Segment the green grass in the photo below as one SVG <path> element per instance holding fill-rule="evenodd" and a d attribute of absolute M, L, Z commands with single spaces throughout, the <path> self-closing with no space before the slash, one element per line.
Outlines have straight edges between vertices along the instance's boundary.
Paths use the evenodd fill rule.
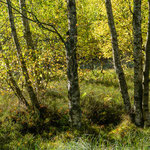
<path fill-rule="evenodd" d="M 9 93 L 0 96 L 0 149 L 17 150 L 80 150 L 86 150 L 113 149 L 117 150 L 126 149 L 136 149 L 150 150 L 150 129 L 144 129 L 138 128 L 131 122 L 129 118 L 124 112 L 124 108 L 123 103 L 119 89 L 116 73 L 112 70 L 105 70 L 103 74 L 96 70 L 92 71 L 86 70 L 81 70 L 79 79 L 80 83 L 81 96 L 82 118 L 82 127 L 81 131 L 77 131 L 71 130 L 69 123 L 67 89 L 67 83 L 66 76 L 59 78 L 59 80 L 54 80 L 49 83 L 47 91 L 40 96 L 41 107 L 45 113 L 45 117 L 40 121 L 37 116 L 33 111 L 26 110 L 23 106 L 19 105 L 16 98 L 13 94 Z M 133 73 L 131 69 L 125 72 L 131 100 L 133 100 Z"/>

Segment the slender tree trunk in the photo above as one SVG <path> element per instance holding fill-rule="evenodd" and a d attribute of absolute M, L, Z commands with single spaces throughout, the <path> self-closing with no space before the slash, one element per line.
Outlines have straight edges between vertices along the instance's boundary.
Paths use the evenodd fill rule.
<path fill-rule="evenodd" d="M 125 77 L 121 64 L 119 50 L 118 43 L 117 34 L 114 21 L 112 9 L 111 0 L 105 0 L 107 14 L 108 18 L 108 22 L 111 34 L 112 43 L 113 55 L 114 64 L 116 72 L 118 76 L 120 88 L 121 92 L 125 107 L 125 109 L 129 114 L 131 111 L 131 107 L 130 100 L 128 92 L 127 84 L 125 78 Z"/>
<path fill-rule="evenodd" d="M 15 26 L 13 12 L 12 14 L 11 2 L 10 0 L 6 0 L 8 7 L 9 18 L 12 32 L 12 37 L 13 37 L 17 52 L 18 57 L 20 62 L 23 74 L 25 78 L 27 90 L 29 94 L 32 104 L 32 105 L 38 109 L 39 109 L 39 105 L 36 94 L 35 93 L 33 89 L 32 84 L 30 80 L 26 65 L 26 64 L 22 55 L 22 53 L 19 41 L 17 35 L 16 29 Z"/>
<path fill-rule="evenodd" d="M 26 4 L 25 0 L 19 0 L 20 6 L 20 10 L 22 14 L 22 20 L 24 28 L 24 37 L 26 41 L 27 47 L 28 49 L 32 49 L 32 59 L 34 63 L 35 62 L 37 58 L 36 57 L 35 49 L 32 38 L 32 34 L 30 30 L 29 22 L 27 18 Z M 34 71 L 36 78 L 36 91 L 38 94 L 40 86 L 40 81 L 38 73 L 36 69 L 38 68 L 37 64 L 35 64 L 35 68 Z"/>
<path fill-rule="evenodd" d="M 34 46 L 32 38 L 32 34 L 31 33 L 28 19 L 23 16 L 26 16 L 27 17 L 26 5 L 25 0 L 19 0 L 20 6 L 20 10 L 23 15 L 22 16 L 22 20 L 24 28 L 24 35 L 27 45 L 28 49 L 30 49 L 34 50 L 35 49 Z M 36 57 L 34 51 L 33 53 L 33 57 Z"/>
<path fill-rule="evenodd" d="M 134 0 L 134 5 L 133 22 L 133 26 L 134 46 L 134 99 L 135 117 L 135 124 L 142 127 L 143 125 L 143 120 L 142 103 L 143 92 L 142 85 L 142 52 L 142 42 L 141 25 L 141 0 Z"/>
<path fill-rule="evenodd" d="M 144 74 L 143 90 L 143 116 L 145 124 L 145 126 L 150 126 L 149 109 L 149 78 L 150 62 L 150 0 L 148 0 L 149 9 L 149 13 L 148 26 L 147 39 L 145 51 L 146 52 L 145 59 Z"/>
<path fill-rule="evenodd" d="M 69 33 L 68 38 L 66 44 L 67 65 L 68 86 L 68 96 L 70 103 L 69 102 L 70 116 L 72 126 L 76 128 L 80 128 L 81 126 L 81 116 L 80 99 L 80 93 L 78 79 L 78 73 L 77 71 L 78 67 L 76 55 L 77 34 L 77 28 L 76 23 L 77 25 L 76 10 L 76 5 L 75 0 L 67 0 L 68 16 L 68 29 Z"/>
<path fill-rule="evenodd" d="M 29 106 L 29 105 L 22 93 L 22 92 L 19 87 L 12 74 L 12 71 L 10 69 L 9 61 L 2 53 L 2 56 L 6 65 L 7 75 L 8 73 L 9 79 L 8 78 L 9 82 L 13 85 L 11 86 L 16 95 L 20 101 L 21 102 L 27 106 L 28 108 Z M 1 50 L 3 54 L 2 46 L 1 42 L 0 45 L 0 52 Z"/>

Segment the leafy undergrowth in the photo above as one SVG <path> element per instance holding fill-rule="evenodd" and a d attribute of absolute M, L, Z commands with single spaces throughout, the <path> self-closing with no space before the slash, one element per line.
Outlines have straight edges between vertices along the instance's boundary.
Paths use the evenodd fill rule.
<path fill-rule="evenodd" d="M 118 88 L 116 85 L 118 81 L 113 81 L 116 76 L 114 75 L 110 77 L 112 71 L 108 71 L 105 76 L 110 80 L 105 79 L 105 83 L 97 82 L 98 78 L 98 75 L 87 72 L 87 76 L 82 80 L 80 84 L 81 94 L 82 120 L 82 127 L 80 131 L 72 130 L 69 125 L 69 114 L 67 93 L 66 80 L 54 81 L 50 82 L 49 88 L 41 98 L 41 110 L 45 116 L 39 119 L 38 114 L 30 110 L 26 110 L 23 106 L 18 106 L 16 98 L 11 96 L 4 96 L 0 97 L 0 149 L 6 149 L 12 150 L 16 149 L 21 150 L 50 150 L 88 150 L 111 149 L 141 149 L 150 150 L 150 129 L 141 129 L 136 127 L 124 113 L 122 101 L 120 93 Z M 128 84 L 132 86 L 131 79 L 132 81 L 131 74 L 127 72 L 127 78 Z M 92 75 L 94 79 L 95 77 L 94 82 L 88 81 L 88 80 Z M 130 90 L 131 96 L 134 91 Z M 81 74 L 79 79 L 83 78 Z"/>

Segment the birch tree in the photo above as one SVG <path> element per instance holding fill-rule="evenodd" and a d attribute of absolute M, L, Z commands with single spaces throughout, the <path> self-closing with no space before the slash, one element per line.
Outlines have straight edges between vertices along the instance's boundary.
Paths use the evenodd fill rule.
<path fill-rule="evenodd" d="M 32 85 L 28 72 L 26 65 L 26 63 L 23 57 L 20 45 L 17 34 L 15 25 L 14 18 L 11 5 L 11 1 L 10 0 L 6 0 L 8 8 L 9 19 L 11 27 L 12 35 L 16 48 L 19 61 L 20 61 L 22 71 L 25 78 L 26 83 L 26 87 L 30 97 L 30 99 L 32 103 L 32 105 L 38 109 L 39 109 L 40 106 L 39 105 L 37 97 L 33 89 Z"/>
<path fill-rule="evenodd" d="M 145 52 L 146 53 L 145 56 L 145 61 L 144 72 L 143 89 L 143 114 L 144 122 L 145 126 L 150 126 L 149 110 L 149 79 L 150 81 L 149 77 L 150 63 L 150 0 L 148 0 L 149 12 L 148 26 L 147 37 Z"/>
<path fill-rule="evenodd" d="M 36 56 L 34 43 L 32 38 L 32 34 L 31 32 L 29 23 L 27 14 L 26 5 L 26 1 L 24 0 L 19 0 L 20 8 L 21 15 L 22 17 L 22 21 L 24 28 L 24 38 L 25 38 L 28 50 L 31 50 L 32 58 L 32 59 L 35 64 L 34 72 L 36 77 L 36 89 L 37 93 L 38 93 L 40 85 L 39 73 L 37 71 L 38 65 L 37 67 L 36 58 L 37 60 Z"/>
<path fill-rule="evenodd" d="M 125 107 L 125 109 L 129 114 L 131 110 L 130 98 L 129 97 L 127 84 L 125 78 L 125 77 L 121 63 L 120 58 L 118 42 L 117 34 L 114 21 L 112 9 L 111 0 L 105 0 L 106 10 L 107 11 L 108 23 L 110 29 L 111 35 L 112 46 L 113 54 L 113 59 L 116 72 L 118 76 L 120 88 L 121 92 Z"/>
<path fill-rule="evenodd" d="M 25 106 L 29 107 L 29 105 L 23 94 L 14 78 L 12 74 L 12 70 L 10 68 L 9 60 L 7 58 L 3 53 L 4 53 L 2 46 L 2 44 L 0 41 L 0 52 L 2 52 L 2 56 L 6 66 L 6 69 L 8 77 L 8 84 L 9 84 L 11 88 L 14 92 L 18 98 L 21 103 L 25 104 Z"/>
<path fill-rule="evenodd" d="M 20 7 L 20 11 L 22 15 L 22 20 L 24 28 L 24 37 L 25 37 L 28 49 L 33 49 L 34 50 L 35 49 L 34 46 L 32 38 L 32 35 L 30 29 L 29 22 L 27 18 L 27 16 L 26 5 L 25 0 L 19 0 Z"/>
<path fill-rule="evenodd" d="M 78 73 L 77 71 L 78 67 L 76 54 L 77 36 L 77 26 L 76 9 L 76 4 L 75 0 L 67 0 L 68 16 L 68 37 L 66 43 L 66 48 L 67 66 L 68 86 L 68 97 L 70 102 L 69 107 L 70 111 L 70 115 L 71 123 L 73 127 L 80 128 L 81 126 L 81 116 L 80 99 L 80 93 L 78 79 Z"/>
<path fill-rule="evenodd" d="M 143 75 L 142 66 L 142 41 L 141 24 L 141 0 L 134 0 L 133 20 L 133 35 L 134 39 L 133 42 L 134 50 L 133 48 L 134 62 L 134 102 L 135 120 L 135 124 L 138 126 L 143 126 L 143 120 L 142 103 L 143 92 L 142 85 L 142 79 Z"/>

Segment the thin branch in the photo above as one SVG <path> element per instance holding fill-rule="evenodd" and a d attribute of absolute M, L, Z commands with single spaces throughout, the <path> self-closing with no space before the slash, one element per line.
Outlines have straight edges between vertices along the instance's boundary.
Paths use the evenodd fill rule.
<path fill-rule="evenodd" d="M 133 10 L 132 12 L 131 4 L 130 0 L 128 0 L 128 4 L 130 13 L 133 15 L 134 15 Z"/>
<path fill-rule="evenodd" d="M 49 31 L 50 32 L 54 33 L 58 35 L 60 39 L 64 44 L 66 47 L 66 43 L 62 36 L 55 27 L 52 23 L 50 24 L 39 21 L 39 20 L 36 15 L 29 11 L 26 12 L 30 13 L 34 18 L 35 19 L 32 19 L 26 16 L 22 13 L 21 14 L 20 10 L 17 9 L 11 5 L 12 10 L 13 9 L 20 14 L 25 18 L 28 19 L 28 20 L 38 24 L 38 26 L 44 29 Z M 8 3 L 1 0 L 0 1 L 2 3 L 6 4 Z M 52 27 L 52 29 L 47 28 L 49 27 L 44 27 L 47 26 Z"/>
<path fill-rule="evenodd" d="M 6 23 L 7 23 L 9 19 L 7 18 L 5 22 L 0 26 L 0 28 L 3 28 Z"/>

